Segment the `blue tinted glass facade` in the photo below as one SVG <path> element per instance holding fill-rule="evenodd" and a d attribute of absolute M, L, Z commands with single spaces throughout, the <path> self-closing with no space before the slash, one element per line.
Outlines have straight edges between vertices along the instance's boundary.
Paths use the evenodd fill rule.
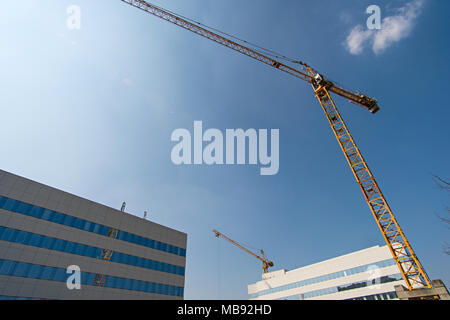
<path fill-rule="evenodd" d="M 38 279 L 62 282 L 66 282 L 70 274 L 67 274 L 65 269 L 47 266 L 26 263 L 8 260 L 0 259 L 0 275 L 4 275 Z M 106 287 L 136 291 L 181 297 L 183 296 L 184 288 L 176 286 L 124 278 L 111 276 L 107 275 L 104 287 Z M 81 272 L 81 285 L 91 285 L 95 278 L 96 274 L 87 272 Z"/>
<path fill-rule="evenodd" d="M 57 251 L 94 258 L 99 258 L 102 249 L 82 244 L 32 233 L 23 231 L 0 226 L 0 240 L 18 243 L 31 246 L 44 248 Z M 113 252 L 109 261 L 155 270 L 184 276 L 185 268 L 178 266 L 130 255 L 118 252 Z"/>
<path fill-rule="evenodd" d="M 286 290 L 304 286 L 312 284 L 326 281 L 359 273 L 366 272 L 370 266 L 375 266 L 381 268 L 390 266 L 395 265 L 395 261 L 392 259 L 388 259 L 382 261 L 365 265 L 352 268 L 345 270 L 324 275 L 292 283 L 278 287 L 272 288 L 265 290 L 249 295 L 250 298 L 253 298 L 268 294 Z"/>
<path fill-rule="evenodd" d="M 17 213 L 60 224 L 94 233 L 108 237 L 109 227 L 82 219 L 47 209 L 5 197 L 0 196 L 0 209 L 2 209 Z M 177 247 L 175 246 L 137 235 L 120 230 L 118 230 L 116 239 L 132 243 L 154 249 L 185 257 L 186 255 L 186 249 Z"/>
<path fill-rule="evenodd" d="M 0 294 L 0 300 L 45 300 L 47 299 L 37 298 L 22 297 L 12 296 L 1 296 Z"/>
<path fill-rule="evenodd" d="M 401 274 L 394 274 L 396 275 L 384 276 L 379 278 L 373 279 L 369 282 L 367 281 L 363 281 L 351 283 L 339 286 L 335 286 L 327 288 L 312 291 L 300 294 L 293 295 L 284 297 L 277 300 L 300 300 L 328 294 L 336 293 L 353 289 L 375 285 L 383 283 L 386 283 L 401 280 L 403 279 Z"/>
<path fill-rule="evenodd" d="M 390 292 L 389 292 L 371 295 L 348 299 L 346 300 L 389 300 L 396 299 L 398 298 L 396 292 L 394 291 Z"/>

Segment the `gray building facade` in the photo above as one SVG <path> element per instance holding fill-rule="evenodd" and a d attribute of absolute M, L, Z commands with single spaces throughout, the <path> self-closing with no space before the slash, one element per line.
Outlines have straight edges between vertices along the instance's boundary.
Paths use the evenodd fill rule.
<path fill-rule="evenodd" d="M 0 299 L 183 299 L 185 274 L 187 234 L 172 229 L 94 202 L 4 171 L 0 169 Z M 78 277 L 80 281 L 80 289 L 72 288 L 77 282 Z"/>

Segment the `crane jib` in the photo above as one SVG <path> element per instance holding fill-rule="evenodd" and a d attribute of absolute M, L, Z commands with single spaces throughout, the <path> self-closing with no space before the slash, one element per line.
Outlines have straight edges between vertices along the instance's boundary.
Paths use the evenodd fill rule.
<path fill-rule="evenodd" d="M 257 51 L 235 42 L 204 28 L 196 24 L 190 22 L 175 14 L 142 0 L 120 0 L 126 3 L 162 19 L 174 24 L 215 42 L 266 64 L 310 83 L 314 81 L 314 77 L 309 74 L 282 63 L 263 54 Z M 377 112 L 379 109 L 375 99 L 338 87 L 333 84 L 328 90 L 345 98 L 350 101 L 367 109 L 373 113 Z M 296 63 L 306 66 L 308 65 L 296 60 Z"/>

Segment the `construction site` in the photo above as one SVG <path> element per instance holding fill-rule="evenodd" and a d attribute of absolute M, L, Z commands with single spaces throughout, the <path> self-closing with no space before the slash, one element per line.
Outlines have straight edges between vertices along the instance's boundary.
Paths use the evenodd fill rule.
<path fill-rule="evenodd" d="M 421 228 L 419 214 L 397 213 L 391 208 L 407 208 L 413 212 L 414 206 L 396 204 L 421 199 L 420 193 L 404 195 L 397 185 L 386 187 L 394 196 L 383 194 L 382 187 L 400 176 L 390 179 L 379 176 L 375 171 L 389 172 L 374 161 L 396 163 L 395 153 L 365 158 L 366 150 L 372 156 L 386 144 L 384 132 L 394 123 L 386 117 L 374 124 L 370 117 L 380 117 L 389 98 L 381 90 L 383 83 L 370 87 L 377 97 L 344 86 L 331 79 L 326 69 L 318 71 L 303 57 L 292 58 L 208 25 L 219 25 L 209 20 L 200 22 L 143 0 L 121 0 L 118 9 L 125 11 L 124 24 L 129 16 L 141 21 L 152 20 L 152 30 L 137 30 L 149 34 L 148 41 L 164 42 L 164 38 L 153 40 L 167 26 L 175 26 L 168 31 L 186 46 L 167 44 L 171 50 L 187 50 L 191 44 L 203 48 L 195 51 L 199 60 L 192 62 L 188 59 L 176 62 L 176 71 L 167 71 L 167 81 L 174 81 L 177 74 L 205 71 L 212 58 L 207 53 L 213 52 L 225 67 L 217 66 L 209 84 L 221 79 L 221 72 L 235 60 L 256 70 L 265 68 L 276 72 L 264 74 L 306 89 L 296 96 L 305 112 L 313 120 L 320 111 L 323 123 L 304 130 L 291 110 L 299 106 L 277 104 L 281 118 L 293 121 L 292 128 L 285 130 L 293 137 L 284 144 L 283 128 L 280 129 L 280 150 L 305 135 L 318 149 L 305 148 L 303 139 L 293 149 L 300 149 L 318 179 L 302 179 L 287 170 L 308 171 L 303 165 L 297 169 L 293 158 L 285 168 L 283 160 L 300 156 L 296 153 L 282 155 L 272 176 L 249 177 L 245 171 L 252 165 L 251 155 L 247 165 L 245 154 L 237 163 L 246 164 L 243 168 L 227 168 L 221 151 L 220 160 L 208 160 L 208 167 L 194 166 L 188 168 L 181 166 L 182 160 L 172 163 L 173 186 L 165 182 L 166 176 L 158 177 L 159 168 L 145 170 L 142 176 L 162 183 L 145 194 L 126 193 L 122 197 L 143 198 L 155 204 L 165 191 L 173 196 L 166 201 L 171 212 L 187 212 L 175 218 L 175 213 L 163 217 L 151 216 L 165 205 L 157 205 L 140 217 L 127 215 L 125 201 L 120 211 L 0 170 L 0 297 L 86 299 L 184 299 L 185 283 L 201 289 L 202 273 L 190 278 L 190 270 L 201 269 L 210 283 L 217 275 L 218 297 L 227 280 L 221 273 L 235 271 L 233 280 L 250 300 L 450 300 L 444 280 L 427 274 L 420 254 L 416 254 L 414 241 L 408 242 L 409 224 L 414 224 L 414 240 L 430 237 L 433 231 Z M 79 265 L 82 272 L 81 283 L 91 289 L 67 292 L 63 272 L 66 264 Z M 361 77 L 367 82 L 369 77 L 362 71 L 340 63 L 320 62 L 321 58 L 333 61 L 331 55 L 313 56 L 313 60 L 324 66 L 332 66 L 332 74 L 342 68 L 355 85 Z M 28 275 L 34 266 L 46 263 L 45 258 L 37 261 L 29 245 L 61 254 L 47 269 Z M 16 277 L 29 277 L 39 281 L 57 280 L 49 295 L 45 289 L 16 289 L 20 284 Z M 195 147 L 198 130 L 194 130 L 192 161 L 189 140 L 189 164 L 203 164 L 206 149 Z M 216 99 L 238 104 L 236 108 L 258 109 L 246 102 L 242 106 L 232 91 Z M 263 114 L 253 118 L 264 118 L 260 126 L 282 126 L 277 117 Z M 234 151 L 251 139 L 243 130 L 242 140 L 230 148 L 227 140 L 227 165 L 229 148 L 234 165 Z M 216 130 L 215 140 L 205 139 L 201 130 L 199 140 L 211 141 L 209 159 L 217 159 L 217 150 L 211 151 L 222 132 Z M 183 179 L 199 183 L 187 191 L 172 189 Z M 221 182 L 208 189 L 206 173 L 212 170 L 221 171 L 214 179 Z M 264 100 L 264 93 L 279 90 L 260 84 L 262 90 L 256 92 L 255 104 Z M 284 218 L 285 211 L 305 216 L 305 225 L 296 225 L 297 220 Z M 202 115 L 212 123 L 216 117 L 227 118 L 223 110 Z M 211 88 L 195 85 L 196 80 L 193 74 L 192 85 L 198 89 L 185 95 L 198 95 Z M 276 196 L 286 193 L 280 202 L 269 202 L 270 195 L 259 191 L 265 188 Z M 210 211 L 215 206 L 222 206 L 233 213 L 220 215 Z M 306 212 L 298 208 L 322 207 L 308 220 Z M 161 88 L 159 101 L 175 102 Z M 257 249 L 245 243 L 256 241 L 261 246 L 270 246 L 269 250 Z M 190 118 L 184 114 L 173 125 L 184 125 Z M 261 178 L 284 178 L 266 186 Z M 268 164 L 268 143 L 262 157 L 261 164 Z M 344 226 L 342 239 L 331 230 Z M 189 202 L 197 192 L 200 199 L 191 208 Z M 116 162 L 120 168 L 129 158 L 125 155 Z M 211 252 L 213 238 L 218 240 L 216 252 Z M 238 270 L 249 266 L 251 270 L 241 276 Z M 364 133 L 363 143 L 357 145 L 359 132 Z M 315 253 L 306 260 L 298 260 L 310 251 Z M 186 112 L 174 108 L 169 114 L 176 115 Z M 328 242 L 330 252 L 318 253 Z M 350 121 L 344 122 L 341 103 Z M 233 249 L 233 261 L 228 260 L 229 251 L 219 252 Z M 246 116 L 251 128 L 255 126 L 252 117 Z M 239 120 L 235 127 L 245 127 L 245 121 Z M 264 209 L 268 211 L 260 219 L 257 212 Z M 329 139 L 325 144 L 313 132 L 320 132 L 320 138 Z M 260 74 L 252 80 L 266 82 Z M 194 217 L 188 213 L 209 211 Z M 368 162 L 381 170 L 371 171 Z M 277 251 L 292 252 L 292 258 Z M 34 237 L 43 237 L 41 242 L 33 242 Z M 236 170 L 236 176 L 231 176 L 227 170 Z M 169 127 L 155 131 L 168 133 Z M 190 251 L 198 259 L 191 262 Z M 218 255 L 216 272 L 213 258 Z M 150 93 L 149 102 L 158 94 Z M 141 206 L 130 211 L 143 211 Z M 128 88 L 132 81 L 123 81 Z M 43 277 L 46 271 L 54 276 Z M 338 147 L 330 151 L 331 143 Z M 262 268 L 252 268 L 257 262 Z M 155 67 L 152 73 L 162 72 Z M 420 252 L 428 251 L 421 246 Z"/>

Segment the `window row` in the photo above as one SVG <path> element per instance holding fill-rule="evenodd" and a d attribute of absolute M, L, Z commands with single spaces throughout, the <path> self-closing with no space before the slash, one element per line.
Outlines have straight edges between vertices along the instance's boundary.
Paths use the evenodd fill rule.
<path fill-rule="evenodd" d="M 392 292 L 383 293 L 379 294 L 376 294 L 368 296 L 361 297 L 349 299 L 347 300 L 391 300 L 396 299 L 398 298 L 396 292 L 394 291 Z"/>
<path fill-rule="evenodd" d="M 38 298 L 21 297 L 14 296 L 0 296 L 0 300 L 44 300 L 46 299 Z"/>
<path fill-rule="evenodd" d="M 316 290 L 304 293 L 281 298 L 278 300 L 302 300 L 308 298 L 335 293 L 342 291 L 342 288 L 345 287 L 345 290 L 355 289 L 357 288 L 375 285 L 377 284 L 384 283 L 401 280 L 402 278 L 401 274 L 395 274 L 395 275 L 380 277 L 381 278 L 372 279 L 375 281 L 365 282 L 360 282 L 350 283 L 343 286 L 337 286 Z"/>
<path fill-rule="evenodd" d="M 102 256 L 102 249 L 82 244 L 45 236 L 23 231 L 0 226 L 0 240 L 18 243 L 67 253 L 94 258 L 98 258 Z M 110 261 L 160 271 L 184 276 L 185 271 L 184 267 L 174 265 L 139 257 L 117 252 L 113 252 Z"/>
<path fill-rule="evenodd" d="M 40 219 L 60 224 L 106 236 L 110 233 L 113 229 L 106 226 L 75 217 L 64 214 L 51 210 L 29 204 L 16 200 L 0 196 L 0 209 L 6 210 L 30 216 Z M 148 247 L 154 249 L 185 257 L 186 255 L 186 249 L 181 248 L 168 244 L 130 233 L 121 230 L 117 230 L 117 239 Z"/>
<path fill-rule="evenodd" d="M 362 266 L 360 266 L 337 272 L 308 279 L 285 285 L 278 287 L 272 288 L 255 293 L 250 295 L 250 298 L 254 298 L 263 295 L 295 288 L 326 281 L 347 276 L 359 273 L 366 272 L 372 268 L 383 268 L 388 266 L 395 265 L 395 261 L 393 259 L 389 259 Z"/>
<path fill-rule="evenodd" d="M 57 281 L 62 282 L 66 282 L 70 274 L 67 274 L 65 269 L 47 266 L 37 265 L 14 261 L 0 259 L 0 274 L 5 275 L 23 277 L 37 279 Z M 183 287 L 172 286 L 164 284 L 111 276 L 107 276 L 104 285 L 106 287 L 153 293 L 176 296 L 183 296 Z M 96 274 L 87 272 L 81 272 L 81 284 L 86 285 L 91 285 L 94 281 Z"/>

